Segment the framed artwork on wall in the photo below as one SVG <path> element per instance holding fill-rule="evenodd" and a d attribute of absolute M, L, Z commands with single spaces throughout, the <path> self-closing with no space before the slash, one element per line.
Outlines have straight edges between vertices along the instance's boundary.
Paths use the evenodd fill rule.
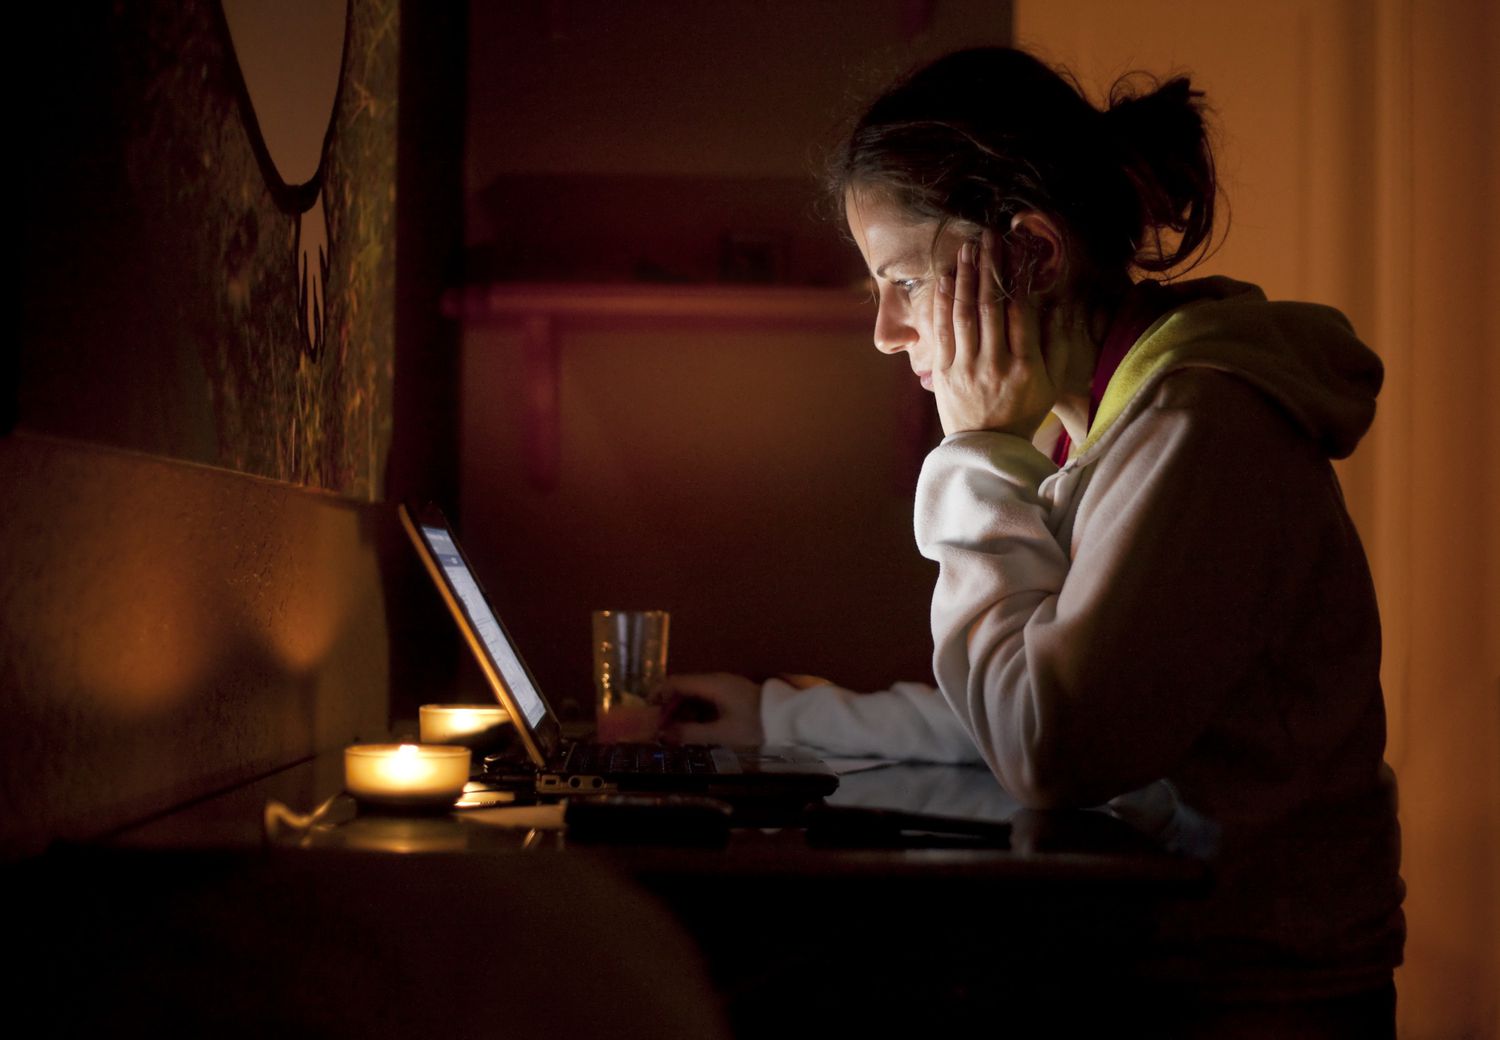
<path fill-rule="evenodd" d="M 22 333 L 13 393 L 16 426 L 30 431 L 178 458 L 368 501 L 380 498 L 390 440 L 395 311 L 395 197 L 399 32 L 397 0 L 315 0 L 294 4 L 196 0 L 174 5 L 57 5 L 25 15 L 29 37 L 47 53 L 52 72 L 25 109 L 22 133 L 38 160 L 23 213 Z"/>

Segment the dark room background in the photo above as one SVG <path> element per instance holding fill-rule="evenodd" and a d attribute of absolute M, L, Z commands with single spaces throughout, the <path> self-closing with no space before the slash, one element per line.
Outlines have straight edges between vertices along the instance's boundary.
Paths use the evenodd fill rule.
<path fill-rule="evenodd" d="M 1410 940 L 1398 980 L 1403 1037 L 1495 1036 L 1500 1028 L 1500 608 L 1500 325 L 1499 7 L 1490 0 L 1267 0 L 1251 5 L 1172 0 L 723 0 L 352 1 L 320 181 L 329 250 L 321 339 L 309 341 L 295 263 L 299 206 L 268 178 L 247 123 L 217 0 L 177 3 L 30 4 L 18 10 L 13 38 L 38 74 L 15 93 L 20 327 L 0 361 L 0 857 L 15 859 L 62 839 L 88 839 L 408 720 L 433 697 L 484 697 L 392 514 L 398 500 L 437 500 L 455 517 L 478 569 L 550 694 L 578 710 L 589 703 L 587 611 L 604 606 L 672 609 L 674 668 L 820 673 L 859 689 L 927 675 L 930 568 L 912 549 L 910 501 L 916 465 L 935 431 L 905 364 L 873 350 L 856 257 L 815 190 L 820 154 L 867 92 L 897 70 L 957 46 L 1014 40 L 1073 69 L 1096 98 L 1120 72 L 1189 70 L 1214 101 L 1233 233 L 1201 274 L 1225 273 L 1342 308 L 1387 364 L 1376 427 L 1339 476 L 1372 562 L 1383 615 L 1390 760 L 1401 783 Z"/>
<path fill-rule="evenodd" d="M 466 229 L 472 281 L 499 289 L 493 307 L 470 308 L 463 339 L 461 516 L 468 549 L 544 686 L 558 699 L 588 702 L 588 611 L 609 606 L 671 609 L 673 670 L 728 670 L 761 677 L 783 671 L 822 674 L 859 690 L 930 677 L 926 614 L 933 571 L 914 551 L 910 507 L 919 457 L 933 441 L 932 410 L 905 360 L 876 353 L 863 266 L 817 180 L 825 154 L 866 96 L 903 68 L 952 49 L 1009 39 L 1011 5 L 991 2 L 795 4 L 732 0 L 687 10 L 679 3 L 479 5 L 471 6 Z M 555 467 L 539 479 L 528 453 L 539 435 L 557 437 Z M 538 421 L 528 402 L 556 388 L 556 419 Z M 577 315 L 575 306 L 603 293 L 602 316 Z M 698 317 L 682 312 L 718 284 Z"/>

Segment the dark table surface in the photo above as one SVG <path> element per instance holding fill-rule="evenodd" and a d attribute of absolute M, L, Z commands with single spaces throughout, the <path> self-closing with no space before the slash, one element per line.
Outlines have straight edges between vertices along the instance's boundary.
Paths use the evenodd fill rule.
<path fill-rule="evenodd" d="M 576 840 L 563 824 L 563 803 L 522 797 L 509 803 L 436 814 L 402 814 L 359 805 L 342 793 L 342 753 L 333 751 L 116 833 L 107 844 L 132 849 L 252 850 L 269 846 L 362 852 L 503 854 L 519 852 L 566 851 L 609 858 L 634 871 L 752 875 L 930 877 L 941 875 L 1155 887 L 1187 892 L 1202 883 L 1208 871 L 1203 863 L 1157 850 L 1149 839 L 1102 811 L 1035 812 L 1021 808 L 983 767 L 891 762 L 867 769 L 839 759 L 833 764 L 855 769 L 841 774 L 839 789 L 807 814 L 800 805 L 739 806 L 727 840 L 695 848 L 691 840 Z M 324 817 L 304 829 L 297 819 L 321 807 Z M 809 842 L 808 821 L 818 824 Z"/>
<path fill-rule="evenodd" d="M 1117 1020 L 1120 1002 L 1145 1000 L 1132 968 L 1150 946 L 1154 915 L 1168 901 L 1201 899 L 1212 883 L 1209 865 L 1159 851 L 1144 837 L 1103 812 L 1036 813 L 1021 809 L 983 768 L 898 763 L 845 774 L 835 795 L 814 810 L 836 825 L 819 841 L 798 808 L 759 811 L 706 847 L 629 840 L 583 841 L 564 828 L 560 805 L 520 804 L 419 816 L 372 812 L 342 795 L 342 753 L 322 755 L 121 832 L 100 845 L 62 850 L 36 869 L 39 905 L 58 904 L 74 923 L 132 913 L 131 921 L 175 921 L 188 937 L 138 952 L 129 923 L 111 929 L 78 924 L 105 945 L 65 947 L 83 973 L 166 958 L 179 973 L 179 949 L 222 946 L 222 934 L 203 935 L 201 921 L 275 918 L 288 892 L 298 892 L 310 919 L 335 918 L 340 929 L 375 905 L 382 924 L 420 916 L 405 929 L 428 942 L 434 912 L 460 948 L 485 949 L 504 959 L 554 927 L 530 925 L 498 946 L 471 933 L 480 927 L 505 933 L 521 907 L 546 906 L 560 929 L 614 927 L 597 906 L 639 902 L 673 935 L 686 935 L 736 1036 L 831 1030 L 872 1032 L 988 1029 L 1002 1020 L 1019 1036 L 1069 1023 L 1090 1029 Z M 867 828 L 862 815 L 890 812 L 933 815 L 977 823 L 970 834 L 946 834 L 917 827 Z M 322 806 L 325 814 L 309 826 L 295 818 Z M 72 927 L 53 917 L 47 931 L 68 935 Z"/>

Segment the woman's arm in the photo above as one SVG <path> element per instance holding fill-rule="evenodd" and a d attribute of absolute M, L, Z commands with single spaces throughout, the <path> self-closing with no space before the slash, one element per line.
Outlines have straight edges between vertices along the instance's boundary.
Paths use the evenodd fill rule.
<path fill-rule="evenodd" d="M 1071 559 L 1052 532 L 1056 523 L 1038 488 L 1053 466 L 1026 441 L 1007 434 L 976 432 L 951 436 L 929 456 L 919 483 L 916 526 L 921 552 L 941 564 L 932 611 L 936 674 L 943 693 L 1003 784 L 1025 804 L 1037 807 L 1095 804 L 1167 774 L 1244 677 L 1264 645 L 1270 576 L 1298 509 L 1286 479 L 1293 467 L 1320 464 L 1276 408 L 1246 382 L 1206 369 L 1189 369 L 1165 379 L 1150 406 L 1124 428 L 1091 473 L 1072 528 Z"/>
<path fill-rule="evenodd" d="M 940 763 L 975 763 L 983 761 L 974 742 L 957 716 L 932 686 L 913 682 L 897 683 L 888 690 L 860 694 L 828 683 L 801 690 L 774 678 L 762 687 L 761 715 L 766 743 L 791 743 L 811 746 L 838 755 Z"/>
<path fill-rule="evenodd" d="M 670 676 L 661 689 L 667 700 L 695 700 L 709 705 L 717 717 L 705 722 L 674 719 L 670 706 L 663 735 L 678 742 L 738 745 L 775 744 L 801 744 L 839 755 L 943 763 L 982 762 L 965 728 L 933 687 L 919 683 L 897 683 L 889 690 L 861 694 L 824 682 L 805 688 L 776 678 L 759 685 L 744 677 L 726 674 Z"/>

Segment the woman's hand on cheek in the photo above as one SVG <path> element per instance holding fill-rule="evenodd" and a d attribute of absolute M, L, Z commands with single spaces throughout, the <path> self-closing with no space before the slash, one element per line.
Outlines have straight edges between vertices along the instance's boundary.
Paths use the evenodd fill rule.
<path fill-rule="evenodd" d="M 1065 370 L 1065 358 L 1044 354 L 1042 322 L 1035 297 L 1003 300 L 997 271 L 1003 268 L 1003 258 L 995 255 L 1004 248 L 988 229 L 979 241 L 968 241 L 960 248 L 955 275 L 941 277 L 933 295 L 932 326 L 936 341 L 932 381 L 944 434 L 981 430 L 1011 433 L 1029 440 L 1058 399 L 1058 388 L 1053 376 Z"/>

